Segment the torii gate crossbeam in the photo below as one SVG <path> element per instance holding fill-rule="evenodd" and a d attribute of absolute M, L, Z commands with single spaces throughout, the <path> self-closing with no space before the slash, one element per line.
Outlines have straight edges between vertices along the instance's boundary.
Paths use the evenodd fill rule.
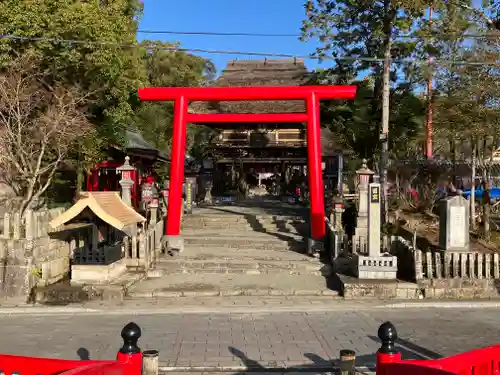
<path fill-rule="evenodd" d="M 250 123 L 303 122 L 307 124 L 308 171 L 310 195 L 311 229 L 311 237 L 316 240 L 322 240 L 325 235 L 325 222 L 324 189 L 322 174 L 321 141 L 320 132 L 320 100 L 327 99 L 354 99 L 356 92 L 356 86 L 259 86 L 255 87 L 218 87 L 174 88 L 142 88 L 137 91 L 141 101 L 174 101 L 174 113 L 170 179 L 170 188 L 165 236 L 179 236 L 182 205 L 182 187 L 184 179 L 184 165 L 187 123 Z M 188 105 L 190 101 L 260 101 L 262 100 L 304 100 L 306 105 L 306 113 L 254 114 L 188 114 Z"/>

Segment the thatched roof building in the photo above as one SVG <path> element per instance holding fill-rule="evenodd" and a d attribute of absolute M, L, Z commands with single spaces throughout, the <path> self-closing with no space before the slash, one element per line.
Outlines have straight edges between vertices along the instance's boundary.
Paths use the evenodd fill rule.
<path fill-rule="evenodd" d="M 218 79 L 214 83 L 213 87 L 258 86 L 294 86 L 306 84 L 310 76 L 303 59 L 283 59 L 281 60 L 237 60 L 229 62 Z M 195 113 L 303 113 L 305 110 L 304 101 L 264 101 L 244 102 L 235 101 L 231 102 L 193 102 L 190 107 L 190 112 Z"/>

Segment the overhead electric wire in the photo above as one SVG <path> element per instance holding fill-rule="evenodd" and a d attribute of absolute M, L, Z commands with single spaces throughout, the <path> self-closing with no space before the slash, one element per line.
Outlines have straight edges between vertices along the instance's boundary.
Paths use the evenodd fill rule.
<path fill-rule="evenodd" d="M 274 37 L 278 38 L 280 37 L 301 38 L 301 34 L 262 33 L 240 32 L 224 32 L 202 31 L 186 31 L 164 30 L 152 30 L 140 29 L 136 32 L 140 34 L 163 35 L 184 35 L 207 36 L 256 37 Z M 427 36 L 408 34 L 394 36 L 395 39 L 436 39 L 436 36 L 441 36 L 443 40 L 451 40 L 445 36 L 447 36 L 453 39 L 481 38 L 498 35 L 498 33 L 492 32 L 487 32 L 483 33 L 467 33 L 463 34 L 457 33 L 441 33 L 434 35 L 429 35 Z"/>
<path fill-rule="evenodd" d="M 175 52 L 203 53 L 215 55 L 225 55 L 271 57 L 298 59 L 327 60 L 334 61 L 353 61 L 376 62 L 383 62 L 384 58 L 374 57 L 340 56 L 323 56 L 301 55 L 282 53 L 270 53 L 250 51 L 217 50 L 197 48 L 187 48 L 175 46 L 169 47 L 154 45 L 128 44 L 113 42 L 70 39 L 47 37 L 31 37 L 8 34 L 0 34 L 0 39 L 6 39 L 24 41 L 59 43 L 65 43 L 69 45 L 106 46 L 127 49 L 141 49 Z M 434 59 L 434 63 L 453 65 L 500 65 L 500 60 L 490 61 L 475 61 L 440 59 Z M 396 58 L 391 61 L 403 63 L 406 62 L 418 62 L 427 63 L 427 59 L 418 60 L 411 58 L 396 59 Z"/>

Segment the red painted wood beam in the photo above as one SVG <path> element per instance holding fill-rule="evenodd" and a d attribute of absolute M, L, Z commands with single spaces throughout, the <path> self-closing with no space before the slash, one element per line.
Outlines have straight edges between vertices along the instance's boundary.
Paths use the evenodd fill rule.
<path fill-rule="evenodd" d="M 142 88 L 138 89 L 138 94 L 141 101 L 163 101 L 176 100 L 183 97 L 190 101 L 234 101 L 257 100 L 305 100 L 313 94 L 318 100 L 329 99 L 354 99 L 356 92 L 356 86 L 254 86 L 250 87 L 184 87 L 172 88 L 168 87 L 150 88 Z"/>
<path fill-rule="evenodd" d="M 209 123 L 303 123 L 307 122 L 308 117 L 306 113 L 280 113 L 278 114 L 275 113 L 271 114 L 187 114 L 187 123 L 196 123 L 200 124 Z"/>

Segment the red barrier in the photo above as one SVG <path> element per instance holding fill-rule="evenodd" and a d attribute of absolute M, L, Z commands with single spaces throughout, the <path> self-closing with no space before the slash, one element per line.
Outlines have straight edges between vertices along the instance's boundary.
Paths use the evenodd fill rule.
<path fill-rule="evenodd" d="M 133 323 L 128 323 L 122 330 L 121 335 L 124 343 L 117 355 L 117 359 L 108 361 L 102 360 L 68 360 L 41 358 L 10 355 L 0 355 L 0 374 L 9 375 L 98 375 L 140 375 L 142 368 L 142 354 L 140 349 L 137 345 L 139 339 L 141 335 L 140 327 Z"/>
<path fill-rule="evenodd" d="M 377 354 L 376 375 L 481 375 L 495 375 L 500 374 L 500 345 L 491 346 L 440 359 L 432 360 L 403 360 L 396 346 L 397 334 L 395 327 L 389 321 L 380 326 L 378 333 L 379 339 L 383 342 Z"/>

